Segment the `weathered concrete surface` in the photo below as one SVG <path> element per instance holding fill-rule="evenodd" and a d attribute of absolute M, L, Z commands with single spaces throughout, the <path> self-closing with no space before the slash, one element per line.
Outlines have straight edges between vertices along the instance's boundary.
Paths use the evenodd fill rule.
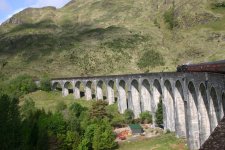
<path fill-rule="evenodd" d="M 148 111 L 153 115 L 153 121 L 155 121 L 155 114 L 160 99 L 162 99 L 163 105 L 164 126 L 166 131 L 167 130 L 175 131 L 178 137 L 186 137 L 188 140 L 188 145 L 190 149 L 199 149 L 202 144 L 203 144 L 210 134 L 215 128 L 220 120 L 224 116 L 225 104 L 225 80 L 224 75 L 207 73 L 151 73 L 147 74 L 138 74 L 109 76 L 87 77 L 62 78 L 52 79 L 52 89 L 55 90 L 57 85 L 61 86 L 63 97 L 69 94 L 68 84 L 72 85 L 75 99 L 80 98 L 80 84 L 84 85 L 86 99 L 91 101 L 93 93 L 96 97 L 96 99 L 103 99 L 103 86 L 106 87 L 107 102 L 112 105 L 117 97 L 118 108 L 120 113 L 124 113 L 126 109 L 130 109 L 134 112 L 135 118 L 138 118 L 141 112 Z M 113 94 L 117 92 L 117 95 Z"/>

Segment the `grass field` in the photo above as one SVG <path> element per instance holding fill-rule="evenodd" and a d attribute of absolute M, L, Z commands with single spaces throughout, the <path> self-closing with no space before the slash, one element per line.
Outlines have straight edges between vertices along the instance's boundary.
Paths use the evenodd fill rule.
<path fill-rule="evenodd" d="M 80 104 L 85 107 L 91 107 L 92 102 L 91 101 L 87 101 L 83 99 L 75 100 L 72 94 L 69 95 L 63 98 L 61 92 L 51 92 L 37 91 L 32 93 L 31 93 L 27 95 L 22 98 L 21 99 L 21 104 L 23 103 L 24 99 L 29 98 L 30 98 L 35 102 L 35 106 L 38 108 L 42 109 L 43 108 L 47 111 L 55 111 L 56 108 L 58 104 L 61 104 L 62 102 L 68 106 L 73 103 L 76 102 Z"/>
<path fill-rule="evenodd" d="M 135 142 L 127 142 L 120 144 L 120 145 L 118 150 L 188 150 L 188 149 L 184 140 L 176 138 L 174 134 L 170 133 L 166 134 L 164 134 L 160 136 L 151 138 L 151 139 L 144 140 Z"/>

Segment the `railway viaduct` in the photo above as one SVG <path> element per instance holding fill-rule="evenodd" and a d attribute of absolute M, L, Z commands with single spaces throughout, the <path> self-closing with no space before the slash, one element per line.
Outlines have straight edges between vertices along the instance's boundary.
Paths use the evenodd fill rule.
<path fill-rule="evenodd" d="M 69 88 L 72 89 L 75 99 L 79 99 L 81 96 L 81 87 L 83 88 L 86 100 L 93 100 L 93 94 L 96 96 L 94 100 L 106 100 L 109 104 L 118 103 L 119 113 L 124 113 L 125 109 L 130 109 L 134 112 L 135 118 L 138 118 L 140 113 L 144 111 L 150 111 L 153 116 L 153 122 L 155 119 L 155 113 L 157 109 L 157 105 L 161 98 L 163 103 L 163 121 L 165 130 L 169 130 L 175 132 L 178 137 L 185 137 L 188 141 L 188 145 L 190 149 L 199 149 L 213 131 L 223 116 L 225 111 L 225 76 L 221 74 L 205 73 L 174 73 L 160 73 L 138 74 L 106 76 L 84 77 L 64 78 L 52 79 L 51 82 L 53 91 L 59 86 L 62 90 L 63 97 L 69 95 Z"/>

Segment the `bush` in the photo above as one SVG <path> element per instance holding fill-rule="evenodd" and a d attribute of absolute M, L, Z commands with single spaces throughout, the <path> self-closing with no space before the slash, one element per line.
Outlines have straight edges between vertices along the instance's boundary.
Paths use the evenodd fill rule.
<path fill-rule="evenodd" d="M 140 69 L 144 69 L 147 68 L 145 69 L 153 68 L 157 66 L 163 65 L 165 64 L 163 56 L 158 52 L 157 52 L 153 50 L 148 50 L 150 51 L 146 51 L 142 56 L 138 62 L 137 64 Z"/>
<path fill-rule="evenodd" d="M 141 122 L 147 124 L 148 123 L 152 123 L 152 116 L 149 111 L 144 111 L 146 112 L 142 112 L 140 115 Z"/>
<path fill-rule="evenodd" d="M 163 106 L 161 96 L 160 98 L 160 102 L 159 100 L 158 107 L 156 113 L 156 124 L 160 126 L 163 124 Z"/>
<path fill-rule="evenodd" d="M 40 88 L 41 90 L 45 91 L 49 92 L 47 91 L 51 91 L 51 83 L 49 78 L 47 77 L 45 77 L 41 79 L 40 82 Z"/>
<path fill-rule="evenodd" d="M 35 101 L 34 103 L 33 99 L 29 98 L 26 98 L 23 105 L 22 105 L 20 110 L 21 114 L 22 117 L 25 118 L 30 118 L 28 117 L 36 111 L 35 105 Z"/>
<path fill-rule="evenodd" d="M 225 1 L 223 0 L 215 0 L 212 4 L 213 8 L 225 8 Z"/>
<path fill-rule="evenodd" d="M 100 122 L 94 132 L 92 147 L 95 150 L 111 150 L 116 148 L 117 147 L 117 143 L 115 141 L 116 137 L 110 124 L 105 118 L 104 120 Z"/>
<path fill-rule="evenodd" d="M 4 95 L 0 94 L 0 141 L 1 149 L 5 150 L 10 149 L 18 149 L 22 141 L 21 138 L 21 133 L 20 131 L 21 123 L 19 111 L 19 105 L 18 107 L 19 100 L 14 98 L 10 98 L 8 95 Z"/>
<path fill-rule="evenodd" d="M 37 87 L 34 81 L 33 81 L 31 76 L 23 75 L 21 75 L 17 77 L 16 78 L 11 80 L 8 85 L 7 87 L 6 85 L 6 93 L 9 93 L 7 94 L 15 96 L 17 97 L 27 94 L 31 92 L 35 92 L 33 91 L 37 90 Z"/>
<path fill-rule="evenodd" d="M 124 114 L 125 122 L 128 124 L 132 123 L 134 119 L 134 115 L 132 110 L 126 109 L 128 110 L 125 110 Z"/>
<path fill-rule="evenodd" d="M 56 112 L 60 112 L 66 109 L 67 107 L 67 106 L 64 101 L 59 101 L 56 106 Z"/>
<path fill-rule="evenodd" d="M 169 25 L 169 29 L 172 29 L 178 26 L 178 22 L 175 17 L 174 14 L 174 7 L 171 8 L 164 13 L 164 21 Z"/>
<path fill-rule="evenodd" d="M 71 115 L 73 115 L 79 118 L 82 112 L 87 110 L 86 109 L 86 108 L 82 106 L 78 103 L 73 103 L 69 108 Z"/>
<path fill-rule="evenodd" d="M 107 117 L 108 119 L 108 114 L 106 110 L 106 106 L 109 104 L 105 101 L 100 101 L 102 100 L 98 101 L 97 101 L 92 104 L 92 107 L 90 111 L 90 116 L 92 120 L 92 118 L 95 119 L 102 119 Z"/>

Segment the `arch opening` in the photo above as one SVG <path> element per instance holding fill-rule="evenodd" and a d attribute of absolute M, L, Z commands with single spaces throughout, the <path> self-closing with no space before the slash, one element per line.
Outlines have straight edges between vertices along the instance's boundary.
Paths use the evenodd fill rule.
<path fill-rule="evenodd" d="M 141 112 L 141 103 L 140 99 L 138 82 L 137 80 L 133 80 L 131 83 L 131 100 L 129 101 L 128 106 L 130 106 L 129 109 L 133 110 L 134 116 L 136 118 L 138 118 Z"/>
<path fill-rule="evenodd" d="M 164 99 L 166 114 L 166 123 L 165 127 L 171 131 L 175 131 L 175 115 L 174 102 L 174 98 L 172 90 L 172 87 L 170 81 L 166 80 L 164 84 L 165 88 L 164 93 Z"/>
<path fill-rule="evenodd" d="M 187 119 L 189 120 L 188 125 L 189 133 L 189 137 L 188 135 L 189 142 L 192 147 L 189 148 L 192 149 L 199 149 L 200 145 L 199 128 L 198 110 L 197 95 L 195 87 L 193 83 L 191 81 L 188 85 L 188 98 L 189 102 L 188 113 L 188 117 Z"/>
<path fill-rule="evenodd" d="M 159 81 L 157 80 L 155 80 L 153 84 L 153 94 L 154 104 L 153 109 L 155 113 L 157 109 L 157 107 L 159 102 L 161 97 L 162 97 L 162 89 Z"/>
<path fill-rule="evenodd" d="M 84 86 L 82 82 L 81 81 L 77 81 L 75 84 L 75 89 L 74 94 L 76 99 L 79 99 L 85 96 L 85 91 L 84 93 L 85 89 L 84 91 Z"/>
<path fill-rule="evenodd" d="M 121 113 L 123 114 L 128 107 L 127 106 L 127 97 L 126 88 L 126 84 L 124 80 L 120 80 L 122 81 L 119 81 L 118 90 L 118 105 L 120 113 Z"/>
<path fill-rule="evenodd" d="M 219 119 L 220 121 L 220 112 L 218 100 L 217 94 L 215 88 L 212 87 L 211 90 L 210 94 L 211 106 L 210 104 L 211 110 L 211 130 L 213 131 L 216 127 L 218 124 Z"/>
<path fill-rule="evenodd" d="M 92 90 L 92 83 L 93 82 L 89 81 L 86 83 L 85 90 L 85 94 L 86 100 L 90 100 L 93 99 Z"/>
<path fill-rule="evenodd" d="M 201 84 L 199 88 L 200 93 L 199 94 L 199 104 L 198 109 L 200 117 L 199 116 L 200 121 L 199 119 L 200 135 L 200 139 L 201 145 L 205 142 L 210 135 L 210 129 L 209 112 L 209 103 L 207 98 L 206 87 L 205 88 L 204 84 Z"/>
<path fill-rule="evenodd" d="M 162 100 L 162 89 L 159 81 L 158 80 L 154 80 L 153 87 L 153 91 L 152 96 L 153 94 L 152 109 L 153 114 L 152 112 L 153 118 L 153 125 L 157 124 L 156 123 L 156 112 L 158 108 L 158 105 L 160 101 L 161 98 Z M 165 111 L 163 106 L 163 121 L 165 117 L 164 114 L 165 114 L 164 111 Z M 163 122 L 164 124 L 164 121 Z"/>
<path fill-rule="evenodd" d="M 52 86 L 52 89 L 55 91 L 62 91 L 62 88 L 60 83 L 58 82 L 54 82 Z"/>
<path fill-rule="evenodd" d="M 96 93 L 96 99 L 99 100 L 103 100 L 104 99 L 103 96 L 104 96 L 103 91 L 103 80 L 102 82 L 101 80 L 97 82 Z"/>
<path fill-rule="evenodd" d="M 223 93 L 222 96 L 222 106 L 224 115 L 225 117 L 225 93 Z"/>
<path fill-rule="evenodd" d="M 151 112 L 152 110 L 151 103 L 151 99 L 150 86 L 149 81 L 145 79 L 146 80 L 143 80 L 141 87 L 141 110 L 142 112 L 147 111 Z"/>
<path fill-rule="evenodd" d="M 107 100 L 109 103 L 109 105 L 113 104 L 115 101 L 115 93 L 114 90 L 115 92 L 114 88 L 115 90 L 114 81 L 110 80 L 107 84 Z"/>
<path fill-rule="evenodd" d="M 64 85 L 63 92 L 63 96 L 68 96 L 69 94 L 73 94 L 74 93 L 73 88 L 73 86 L 71 82 L 69 81 L 67 81 Z"/>
<path fill-rule="evenodd" d="M 184 96 L 183 92 L 183 88 L 180 82 L 181 81 L 177 81 L 175 85 L 175 97 L 176 107 L 176 111 L 177 121 L 175 123 L 176 128 L 176 132 L 179 137 L 186 137 L 186 117 L 187 113 L 185 109 Z"/>

